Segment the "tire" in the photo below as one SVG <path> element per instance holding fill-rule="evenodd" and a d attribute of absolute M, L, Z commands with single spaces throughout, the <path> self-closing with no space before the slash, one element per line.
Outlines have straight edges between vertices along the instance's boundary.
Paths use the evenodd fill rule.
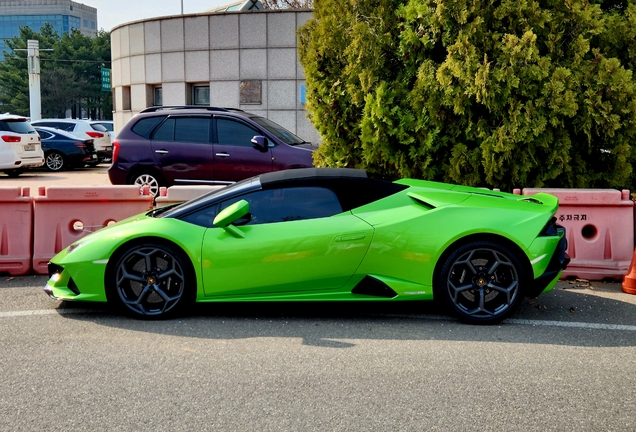
<path fill-rule="evenodd" d="M 107 276 L 106 285 L 108 302 L 124 313 L 139 319 L 163 319 L 177 316 L 189 305 L 194 302 L 195 289 L 194 291 L 195 280 L 190 264 L 186 261 L 185 254 L 173 247 L 156 241 L 143 242 L 132 244 L 119 252 L 113 257 L 115 264 L 107 270 Z"/>
<path fill-rule="evenodd" d="M 159 190 L 161 186 L 164 186 L 164 182 L 162 178 L 152 171 L 140 171 L 134 174 L 131 178 L 130 184 L 139 185 L 140 189 L 144 186 L 148 185 L 150 189 L 150 194 L 156 197 L 159 195 Z"/>
<path fill-rule="evenodd" d="M 4 172 L 7 176 L 11 178 L 15 178 L 22 174 L 25 170 L 23 169 L 12 169 L 10 170 L 5 170 Z"/>
<path fill-rule="evenodd" d="M 527 272 L 526 267 L 516 253 L 509 248 L 493 241 L 477 241 L 460 246 L 447 257 L 440 272 L 437 285 L 442 296 L 452 310 L 462 321 L 473 324 L 495 324 L 506 318 L 516 310 L 521 303 L 527 281 Z"/>
<path fill-rule="evenodd" d="M 45 156 L 45 168 L 49 171 L 60 171 L 68 167 L 67 166 L 64 156 L 60 153 L 56 151 L 50 151 Z"/>

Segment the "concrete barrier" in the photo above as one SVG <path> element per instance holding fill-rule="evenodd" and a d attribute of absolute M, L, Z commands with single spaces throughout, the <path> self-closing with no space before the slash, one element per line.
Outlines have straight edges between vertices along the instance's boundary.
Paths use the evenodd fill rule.
<path fill-rule="evenodd" d="M 33 251 L 33 269 L 35 273 L 46 274 L 48 261 L 61 250 L 75 241 L 101 228 L 139 213 L 152 209 L 152 195 L 150 195 L 147 187 L 140 193 L 139 186 L 132 186 L 70 187 L 40 187 L 38 196 L 33 199 L 34 208 Z"/>
<path fill-rule="evenodd" d="M 31 263 L 32 249 L 33 214 L 33 202 L 29 188 L 11 187 L 13 188 L 0 188 L 0 273 L 7 273 L 11 275 L 23 275 L 31 273 L 32 267 Z"/>
<path fill-rule="evenodd" d="M 572 260 L 563 274 L 564 277 L 575 277 L 593 280 L 612 279 L 621 281 L 629 268 L 634 250 L 634 206 L 628 190 L 621 191 L 610 189 L 537 189 L 527 188 L 522 191 L 523 195 L 533 195 L 539 192 L 549 193 L 559 198 L 559 209 L 556 215 L 559 224 L 567 229 L 568 253 Z"/>
<path fill-rule="evenodd" d="M 227 186 L 215 185 L 199 185 L 195 186 L 173 186 L 168 188 L 164 187 L 161 187 L 159 196 L 155 199 L 157 208 L 172 204 L 187 201 L 198 197 L 209 192 L 210 192 L 224 188 Z"/>

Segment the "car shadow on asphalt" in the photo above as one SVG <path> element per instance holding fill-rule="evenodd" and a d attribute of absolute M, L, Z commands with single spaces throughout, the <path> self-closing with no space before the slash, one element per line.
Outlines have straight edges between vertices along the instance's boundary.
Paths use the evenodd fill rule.
<path fill-rule="evenodd" d="M 356 346 L 359 340 L 423 340 L 464 341 L 590 347 L 636 347 L 636 304 L 587 294 L 585 290 L 559 289 L 535 299 L 525 299 L 519 310 L 500 324 L 485 326 L 464 324 L 454 318 L 440 302 L 424 302 L 326 303 L 322 302 L 292 303 L 215 303 L 197 304 L 183 316 L 169 320 L 137 320 L 111 311 L 108 307 L 64 302 L 57 308 L 61 315 L 70 320 L 85 321 L 114 328 L 173 336 L 224 340 L 254 338 L 301 338 L 304 345 L 338 348 L 348 348 Z"/>

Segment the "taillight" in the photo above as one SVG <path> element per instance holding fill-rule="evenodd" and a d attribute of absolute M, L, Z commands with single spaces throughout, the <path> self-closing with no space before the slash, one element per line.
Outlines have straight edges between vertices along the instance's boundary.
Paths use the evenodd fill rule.
<path fill-rule="evenodd" d="M 87 134 L 93 138 L 100 138 L 104 137 L 104 134 L 99 132 L 94 132 L 90 131 L 92 132 L 86 132 Z"/>
<path fill-rule="evenodd" d="M 112 163 L 115 163 L 116 159 L 117 159 L 118 153 L 120 149 L 120 144 L 117 142 L 119 141 L 113 141 L 113 148 Z"/>
<path fill-rule="evenodd" d="M 74 142 L 73 144 L 77 147 L 82 149 L 86 148 L 85 142 Z"/>
<path fill-rule="evenodd" d="M 21 142 L 21 137 L 17 136 L 12 136 L 4 135 L 1 137 L 3 141 L 8 142 L 16 143 L 17 142 Z"/>

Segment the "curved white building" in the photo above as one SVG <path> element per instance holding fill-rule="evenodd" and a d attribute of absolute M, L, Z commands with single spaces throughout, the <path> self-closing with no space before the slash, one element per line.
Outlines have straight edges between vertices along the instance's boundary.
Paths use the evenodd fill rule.
<path fill-rule="evenodd" d="M 310 10 L 289 10 L 242 12 L 213 12 L 153 18 L 116 26 L 111 32 L 112 66 L 111 84 L 114 91 L 114 114 L 115 130 L 119 130 L 132 116 L 147 107 L 155 105 L 176 105 L 195 104 L 237 108 L 264 116 L 284 126 L 307 141 L 319 142 L 319 135 L 306 116 L 304 105 L 304 74 L 298 60 L 296 31 L 313 15 Z"/>

